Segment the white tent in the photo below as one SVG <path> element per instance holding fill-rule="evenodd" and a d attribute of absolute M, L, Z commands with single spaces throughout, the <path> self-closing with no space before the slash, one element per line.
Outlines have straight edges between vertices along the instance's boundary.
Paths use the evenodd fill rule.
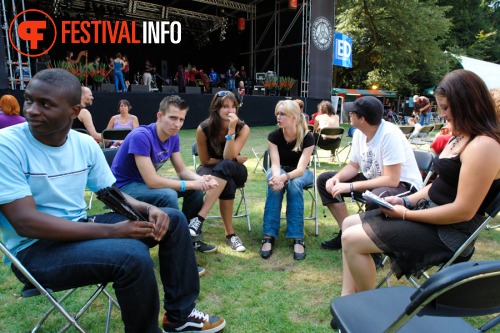
<path fill-rule="evenodd" d="M 464 69 L 469 70 L 475 73 L 483 79 L 489 89 L 494 88 L 500 88 L 500 65 L 468 57 L 464 56 L 452 55 L 459 60 L 461 64 Z"/>

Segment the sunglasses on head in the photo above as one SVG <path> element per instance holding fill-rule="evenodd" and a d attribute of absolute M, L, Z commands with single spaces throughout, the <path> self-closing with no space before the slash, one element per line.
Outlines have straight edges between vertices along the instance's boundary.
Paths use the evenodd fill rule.
<path fill-rule="evenodd" d="M 225 90 L 224 90 L 217 92 L 216 96 L 217 95 L 218 97 L 222 97 L 230 95 L 233 95 L 233 93 L 229 91 Z"/>

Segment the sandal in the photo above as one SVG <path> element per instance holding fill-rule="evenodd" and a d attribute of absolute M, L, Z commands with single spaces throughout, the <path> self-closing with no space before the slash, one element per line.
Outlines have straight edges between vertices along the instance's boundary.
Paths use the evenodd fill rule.
<path fill-rule="evenodd" d="M 267 259 L 272 255 L 272 246 L 271 248 L 271 249 L 267 251 L 263 251 L 261 247 L 260 255 L 263 259 Z M 275 245 L 274 244 L 274 240 L 276 240 L 272 237 L 268 238 L 264 238 L 262 241 L 262 245 L 266 244 L 267 243 L 271 244 L 271 246 Z"/>
<path fill-rule="evenodd" d="M 304 243 L 302 239 L 295 239 L 294 242 L 294 248 L 296 244 L 297 245 L 302 245 L 304 249 L 304 252 L 302 253 L 295 252 L 295 249 L 294 252 L 294 259 L 297 260 L 301 260 L 305 259 L 306 256 L 305 247 Z"/>

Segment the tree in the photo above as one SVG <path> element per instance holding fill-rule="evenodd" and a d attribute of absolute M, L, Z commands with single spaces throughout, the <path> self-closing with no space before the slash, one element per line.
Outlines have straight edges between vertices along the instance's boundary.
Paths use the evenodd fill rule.
<path fill-rule="evenodd" d="M 355 88 L 366 87 L 376 83 L 383 89 L 396 90 L 404 94 L 413 94 L 426 87 L 437 84 L 444 74 L 449 71 L 449 62 L 451 57 L 442 51 L 442 45 L 448 35 L 451 25 L 450 20 L 445 17 L 446 12 L 451 8 L 437 5 L 437 0 L 420 1 L 416 0 L 351 0 L 338 3 L 338 14 L 336 18 L 336 30 L 353 38 L 353 69 L 342 68 L 338 71 L 340 76 L 339 81 L 343 86 Z"/>

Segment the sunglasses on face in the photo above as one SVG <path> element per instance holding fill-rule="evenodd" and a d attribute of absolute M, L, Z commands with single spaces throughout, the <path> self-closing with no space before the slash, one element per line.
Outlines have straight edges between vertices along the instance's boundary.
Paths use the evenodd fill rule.
<path fill-rule="evenodd" d="M 349 116 L 353 115 L 353 114 L 357 116 L 359 119 L 361 116 L 358 112 L 354 111 L 349 111 Z"/>

